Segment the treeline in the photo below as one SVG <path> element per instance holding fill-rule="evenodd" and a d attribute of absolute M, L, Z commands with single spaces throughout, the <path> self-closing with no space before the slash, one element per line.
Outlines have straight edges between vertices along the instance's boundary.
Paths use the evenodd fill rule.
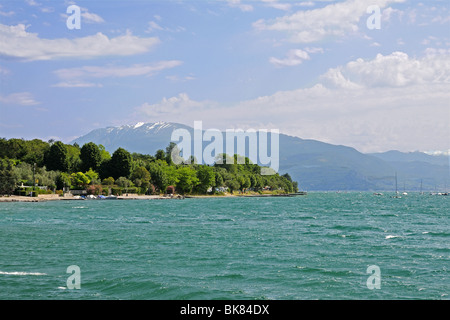
<path fill-rule="evenodd" d="M 130 152 L 120 147 L 111 155 L 103 146 L 90 142 L 82 146 L 65 144 L 59 141 L 52 141 L 13 139 L 4 139 L 0 140 L 0 194 L 11 194 L 21 185 L 29 186 L 38 185 L 62 193 L 61 190 L 76 189 L 84 189 L 93 194 L 104 194 L 110 190 L 116 195 L 124 192 L 144 194 L 176 193 L 185 194 L 201 194 L 239 191 L 244 193 L 249 191 L 260 192 L 267 189 L 277 192 L 289 193 L 298 191 L 297 183 L 287 174 L 261 175 L 261 167 L 244 158 L 237 162 L 239 155 L 234 155 L 234 163 L 230 162 L 230 157 L 224 154 L 219 156 L 213 166 L 198 164 L 193 157 L 178 165 L 174 164 L 171 157 L 176 146 L 173 142 L 164 150 L 157 150 L 154 156 Z"/>

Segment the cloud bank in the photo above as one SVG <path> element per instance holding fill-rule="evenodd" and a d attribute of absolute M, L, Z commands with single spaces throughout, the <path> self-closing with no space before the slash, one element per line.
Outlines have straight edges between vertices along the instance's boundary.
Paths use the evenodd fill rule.
<path fill-rule="evenodd" d="M 134 36 L 129 31 L 124 35 L 113 38 L 112 39 L 100 32 L 94 35 L 79 38 L 71 39 L 62 38 L 58 39 L 42 39 L 37 34 L 26 31 L 26 26 L 22 24 L 11 26 L 0 24 L 0 56 L 28 61 L 61 59 L 68 58 L 81 58 L 86 59 L 107 56 L 126 56 L 144 53 L 148 51 L 161 41 L 156 37 L 142 38 Z"/>
<path fill-rule="evenodd" d="M 389 55 L 378 55 L 370 60 L 358 59 L 340 67 L 330 69 L 320 77 L 320 81 L 312 87 L 280 92 L 237 103 L 229 106 L 209 101 L 194 101 L 185 93 L 152 104 L 146 103 L 136 108 L 135 120 L 153 121 L 158 120 L 178 122 L 190 125 L 196 120 L 202 120 L 205 127 L 255 129 L 270 129 L 283 128 L 282 133 L 334 143 L 352 146 L 363 152 L 376 152 L 388 149 L 409 150 L 432 148 L 439 150 L 448 148 L 448 144 L 450 113 L 448 106 L 450 99 L 450 54 L 426 55 L 419 59 L 411 57 L 402 52 L 394 52 Z"/>

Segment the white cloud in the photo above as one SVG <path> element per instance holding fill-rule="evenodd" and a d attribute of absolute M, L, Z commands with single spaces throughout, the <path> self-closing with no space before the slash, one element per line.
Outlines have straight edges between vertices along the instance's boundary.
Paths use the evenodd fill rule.
<path fill-rule="evenodd" d="M 346 66 L 330 69 L 322 78 L 327 82 L 339 87 L 349 88 L 350 86 L 356 88 L 363 86 L 368 87 L 399 87 L 416 84 L 433 83 L 450 83 L 450 55 L 448 51 L 444 50 L 444 54 L 438 50 L 431 49 L 427 51 L 427 55 L 421 59 L 411 58 L 405 53 L 401 52 L 395 52 L 389 55 L 385 56 L 378 54 L 374 60 L 367 60 L 359 59 L 349 62 Z M 431 54 L 437 52 L 442 54 Z"/>
<path fill-rule="evenodd" d="M 22 92 L 18 93 L 13 93 L 6 96 L 4 96 L 0 95 L 0 102 L 6 105 L 13 105 L 30 106 L 40 104 L 40 102 L 35 101 L 31 93 L 27 92 Z"/>
<path fill-rule="evenodd" d="M 10 16 L 12 16 L 16 13 L 13 11 L 7 11 L 9 12 L 1 11 L 0 9 L 0 16 L 8 17 Z M 0 8 L 1 10 L 3 6 L 0 3 Z"/>
<path fill-rule="evenodd" d="M 244 12 L 248 12 L 253 11 L 253 6 L 248 4 L 244 4 L 240 1 L 242 0 L 227 0 L 228 3 L 230 7 L 233 7 L 238 8 L 242 11 Z"/>
<path fill-rule="evenodd" d="M 148 26 L 147 32 L 151 32 L 155 30 L 159 30 L 160 31 L 165 29 L 159 25 L 159 24 L 154 21 L 149 21 Z"/>
<path fill-rule="evenodd" d="M 261 31 L 276 31 L 286 33 L 289 41 L 297 43 L 310 43 L 322 40 L 328 37 L 342 37 L 357 31 L 359 22 L 362 17 L 367 15 L 366 9 L 371 5 L 378 5 L 381 9 L 390 3 L 406 1 L 404 0 L 347 0 L 347 1 L 330 4 L 322 8 L 307 10 L 302 10 L 290 15 L 288 15 L 271 20 L 260 19 L 253 24 L 254 29 Z"/>
<path fill-rule="evenodd" d="M 180 120 L 190 116 L 184 112 L 195 111 L 196 116 L 208 110 L 213 111 L 217 109 L 211 109 L 212 105 L 218 107 L 217 103 L 209 101 L 205 101 L 201 102 L 190 99 L 186 93 L 181 93 L 177 96 L 168 98 L 163 98 L 160 102 L 153 104 L 145 103 L 135 109 L 137 117 L 146 116 L 152 119 L 158 118 L 158 119 L 170 121 L 174 121 L 174 116 Z"/>
<path fill-rule="evenodd" d="M 177 60 L 170 60 L 168 61 L 162 61 L 152 64 L 138 64 L 127 67 L 117 66 L 86 66 L 74 68 L 59 69 L 53 72 L 61 79 L 68 80 L 90 78 L 122 77 L 137 76 L 151 76 L 163 70 L 173 68 L 182 64 L 182 62 Z"/>
<path fill-rule="evenodd" d="M 33 6 L 40 6 L 41 4 L 33 0 L 27 0 L 25 1 L 28 5 Z"/>
<path fill-rule="evenodd" d="M 191 81 L 197 79 L 194 76 L 190 75 L 182 77 L 181 77 L 177 75 L 168 75 L 170 76 L 166 76 L 166 80 L 167 79 L 174 82 L 184 82 Z"/>
<path fill-rule="evenodd" d="M 84 23 L 103 23 L 105 22 L 103 18 L 97 14 L 89 12 L 89 9 L 85 8 L 86 7 L 82 7 L 80 8 L 81 12 L 81 22 Z M 60 16 L 65 19 L 67 19 L 69 16 L 65 13 L 61 13 Z"/>
<path fill-rule="evenodd" d="M 429 154 L 427 155 L 438 156 L 450 156 L 450 149 L 444 151 L 438 150 L 428 151 L 424 151 L 424 153 Z"/>
<path fill-rule="evenodd" d="M 266 6 L 281 10 L 287 11 L 290 10 L 292 5 L 289 3 L 284 2 L 282 3 L 278 2 L 278 0 L 260 0 L 265 3 Z"/>
<path fill-rule="evenodd" d="M 67 82 L 61 82 L 54 85 L 52 85 L 52 87 L 69 88 L 88 88 L 99 87 L 103 87 L 103 85 L 95 83 L 91 83 L 78 81 L 69 81 Z"/>
<path fill-rule="evenodd" d="M 171 28 L 162 26 L 158 23 L 154 21 L 149 21 L 147 30 L 144 32 L 149 33 L 156 31 L 178 32 L 181 32 L 186 31 L 186 28 L 179 26 Z M 157 16 L 155 16 L 155 19 L 159 21 L 163 20 L 162 19 L 161 17 Z"/>
<path fill-rule="evenodd" d="M 103 18 L 98 15 L 94 13 L 89 12 L 88 9 L 84 8 L 81 8 L 81 14 L 82 20 L 83 22 L 92 23 L 101 23 L 105 22 Z"/>
<path fill-rule="evenodd" d="M 307 52 L 300 49 L 293 49 L 288 52 L 285 59 L 280 59 L 272 57 L 271 57 L 269 61 L 276 66 L 282 67 L 287 66 L 295 66 L 300 64 L 305 60 L 309 60 L 310 58 L 309 54 Z"/>
<path fill-rule="evenodd" d="M 111 55 L 122 56 L 133 55 L 147 52 L 153 47 L 161 41 L 157 38 L 153 37 L 149 38 L 142 38 L 135 36 L 128 32 L 124 35 L 113 38 L 112 39 L 100 32 L 94 35 L 72 39 L 61 38 L 57 39 L 41 39 L 37 34 L 27 32 L 25 25 L 19 24 L 16 26 L 11 26 L 0 24 L 0 56 L 12 57 L 28 61 L 41 60 L 47 60 L 69 58 L 92 58 Z"/>
<path fill-rule="evenodd" d="M 448 150 L 448 136 L 450 136 L 448 100 L 450 101 L 449 61 L 445 54 L 429 49 L 427 55 L 420 59 L 409 57 L 401 52 L 385 56 L 379 55 L 371 60 L 358 59 L 344 66 L 328 70 L 321 79 L 322 82 L 311 87 L 288 91 L 281 91 L 274 94 L 240 102 L 230 106 L 217 104 L 217 102 L 192 100 L 186 93 L 152 104 L 146 103 L 136 109 L 136 119 L 172 121 L 192 125 L 194 120 L 202 120 L 205 128 L 278 129 L 282 128 L 281 132 L 301 137 L 337 144 L 352 146 L 363 152 L 375 152 L 393 149 L 404 151 L 425 150 Z M 335 83 L 331 83 L 333 73 Z"/>

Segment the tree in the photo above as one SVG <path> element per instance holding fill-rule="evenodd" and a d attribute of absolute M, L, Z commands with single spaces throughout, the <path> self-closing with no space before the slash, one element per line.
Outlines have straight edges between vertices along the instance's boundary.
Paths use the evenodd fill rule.
<path fill-rule="evenodd" d="M 232 191 L 238 190 L 240 186 L 238 182 L 234 179 L 230 179 L 232 180 L 227 180 L 226 179 L 225 184 L 229 189 L 232 194 L 234 192 Z"/>
<path fill-rule="evenodd" d="M 77 147 L 73 145 L 66 145 L 67 151 L 68 171 L 69 172 L 77 172 L 82 170 L 81 165 L 80 153 L 80 149 Z"/>
<path fill-rule="evenodd" d="M 110 177 L 111 176 L 116 179 L 120 177 L 124 177 L 128 178 L 130 176 L 132 165 L 132 158 L 130 153 L 126 150 L 122 148 L 118 148 L 113 154 L 111 159 L 108 164 L 110 173 Z"/>
<path fill-rule="evenodd" d="M 110 177 L 103 179 L 102 182 L 103 185 L 111 186 L 114 185 L 115 181 L 114 178 Z"/>
<path fill-rule="evenodd" d="M 169 165 L 173 165 L 174 164 L 174 160 L 177 164 L 179 164 L 182 162 L 182 159 L 180 163 L 179 154 L 180 152 L 178 148 L 176 143 L 172 142 L 170 142 L 170 143 L 166 148 L 166 155 L 165 159 L 166 161 Z"/>
<path fill-rule="evenodd" d="M 240 188 L 242 192 L 243 192 L 251 186 L 251 181 L 249 176 L 245 175 L 240 177 L 243 177 L 240 180 Z"/>
<path fill-rule="evenodd" d="M 72 186 L 71 183 L 71 178 L 68 173 L 60 172 L 57 176 L 55 180 L 56 187 L 58 190 L 62 190 L 65 188 L 69 188 Z"/>
<path fill-rule="evenodd" d="M 197 177 L 199 181 L 197 188 L 200 192 L 205 193 L 206 193 L 209 188 L 215 186 L 216 182 L 214 170 L 210 167 L 206 165 L 202 165 L 197 168 Z"/>
<path fill-rule="evenodd" d="M 108 160 L 112 159 L 111 158 L 111 154 L 107 151 L 106 151 L 104 146 L 100 144 L 98 146 L 100 152 L 101 158 L 101 162 Z"/>
<path fill-rule="evenodd" d="M 17 176 L 19 185 L 21 183 L 22 183 L 26 185 L 33 185 L 32 179 L 33 179 L 33 166 L 25 162 L 21 162 L 15 166 L 14 169 L 15 175 Z"/>
<path fill-rule="evenodd" d="M 116 183 L 119 187 L 123 188 L 127 188 L 131 186 L 132 184 L 132 182 L 128 179 L 125 177 L 119 177 L 116 181 Z"/>
<path fill-rule="evenodd" d="M 179 181 L 179 174 L 180 172 L 173 166 L 163 166 L 163 169 L 167 178 L 167 183 L 170 185 L 177 185 L 177 184 Z"/>
<path fill-rule="evenodd" d="M 151 176 L 147 169 L 142 166 L 135 168 L 131 175 L 131 179 L 137 187 L 140 187 L 144 189 L 148 189 L 150 185 Z"/>
<path fill-rule="evenodd" d="M 27 154 L 27 147 L 26 142 L 22 139 L 17 139 L 13 138 L 8 141 L 8 145 L 6 150 L 6 157 L 10 158 L 11 159 L 23 159 Z"/>
<path fill-rule="evenodd" d="M 197 178 L 195 170 L 189 167 L 183 167 L 178 170 L 178 182 L 176 186 L 177 190 L 179 190 L 181 194 L 184 194 L 192 191 L 192 188 L 196 186 L 199 182 L 199 179 Z"/>
<path fill-rule="evenodd" d="M 17 183 L 17 177 L 14 172 L 12 163 L 13 162 L 8 159 L 0 159 L 0 194 L 12 194 L 14 191 L 16 187 Z"/>
<path fill-rule="evenodd" d="M 76 173 L 72 173 L 70 177 L 71 177 L 71 185 L 81 188 L 85 188 L 90 182 L 89 178 L 83 173 L 82 172 L 78 172 Z"/>
<path fill-rule="evenodd" d="M 158 149 L 155 155 L 155 158 L 158 160 L 164 160 L 165 162 L 166 158 L 166 154 L 163 149 Z"/>
<path fill-rule="evenodd" d="M 54 170 L 66 172 L 68 171 L 68 154 L 66 146 L 62 142 L 58 141 L 53 143 L 45 157 L 45 163 L 48 170 Z"/>
<path fill-rule="evenodd" d="M 151 180 L 153 185 L 160 191 L 164 191 L 169 184 L 168 181 L 166 173 L 163 170 L 161 166 L 156 163 L 152 163 L 148 165 L 148 170 L 151 176 Z"/>
<path fill-rule="evenodd" d="M 84 144 L 80 152 L 80 158 L 82 162 L 82 163 L 81 167 L 83 171 L 86 171 L 90 169 L 97 170 L 98 170 L 99 167 L 102 159 L 101 157 L 101 153 L 99 148 L 95 143 L 91 142 Z"/>
<path fill-rule="evenodd" d="M 291 176 L 287 173 L 286 173 L 281 176 L 285 178 L 289 181 L 292 182 L 292 180 Z"/>
<path fill-rule="evenodd" d="M 26 148 L 27 152 L 25 156 L 20 160 L 22 160 L 30 164 L 32 164 L 36 163 L 37 166 L 40 167 L 44 166 L 44 156 L 47 151 L 48 153 L 48 151 L 50 147 L 48 143 L 43 141 L 39 139 L 34 139 L 30 141 L 26 141 Z"/>
<path fill-rule="evenodd" d="M 222 187 L 224 183 L 224 180 L 222 174 L 218 173 L 215 173 L 215 187 Z"/>
<path fill-rule="evenodd" d="M 298 183 L 297 181 L 293 181 L 292 184 L 293 188 L 293 192 L 299 192 Z"/>
<path fill-rule="evenodd" d="M 98 175 L 99 174 L 91 169 L 90 169 L 84 173 L 88 179 L 89 179 L 91 184 L 98 184 L 100 183 Z"/>

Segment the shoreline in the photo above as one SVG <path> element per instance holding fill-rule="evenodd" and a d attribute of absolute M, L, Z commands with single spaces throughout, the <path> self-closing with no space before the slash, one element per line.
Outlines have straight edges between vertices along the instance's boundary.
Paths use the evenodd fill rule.
<path fill-rule="evenodd" d="M 179 200 L 191 198 L 221 198 L 258 197 L 291 197 L 301 195 L 306 195 L 306 193 L 298 193 L 294 194 L 245 194 L 233 195 L 229 194 L 225 195 L 185 195 L 187 196 L 177 195 L 170 196 L 164 195 L 128 195 L 117 196 L 115 200 L 167 200 L 165 199 L 174 200 Z M 0 196 L 0 202 L 35 202 L 58 201 L 74 201 L 97 200 L 112 200 L 110 199 L 82 199 L 68 196 L 62 197 L 58 195 L 41 195 L 37 197 L 21 196 L 12 195 L 12 196 Z"/>

